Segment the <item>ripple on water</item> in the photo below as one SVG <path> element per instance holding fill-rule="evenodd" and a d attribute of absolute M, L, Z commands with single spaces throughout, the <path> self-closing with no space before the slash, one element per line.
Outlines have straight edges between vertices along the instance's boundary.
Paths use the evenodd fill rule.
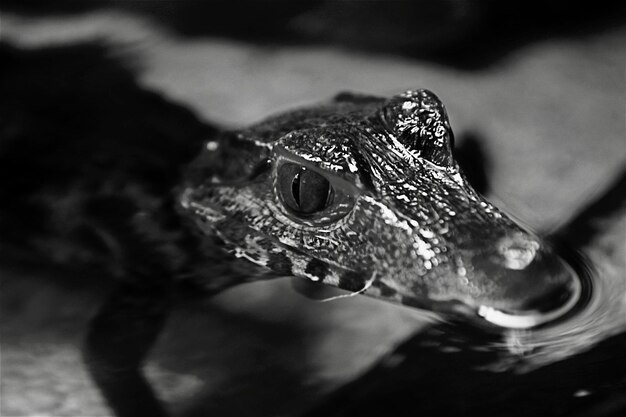
<path fill-rule="evenodd" d="M 528 372 L 590 349 L 599 342 L 619 333 L 626 331 L 626 278 L 623 271 L 608 259 L 600 262 L 596 258 L 593 267 L 589 261 L 578 258 L 572 264 L 581 279 L 583 286 L 583 295 L 579 304 L 573 311 L 554 323 L 534 329 L 519 330 L 515 329 L 507 331 L 503 341 L 492 345 L 497 350 L 507 350 L 511 355 L 489 367 L 493 371 L 515 370 L 517 372 Z"/>

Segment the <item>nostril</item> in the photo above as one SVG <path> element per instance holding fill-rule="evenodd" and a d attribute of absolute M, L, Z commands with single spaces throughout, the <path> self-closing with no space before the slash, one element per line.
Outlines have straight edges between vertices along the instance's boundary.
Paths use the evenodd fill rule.
<path fill-rule="evenodd" d="M 500 256 L 498 260 L 501 265 L 508 269 L 515 270 L 524 270 L 535 258 L 540 246 L 539 242 L 527 234 L 519 233 L 501 238 L 497 243 L 497 251 Z"/>

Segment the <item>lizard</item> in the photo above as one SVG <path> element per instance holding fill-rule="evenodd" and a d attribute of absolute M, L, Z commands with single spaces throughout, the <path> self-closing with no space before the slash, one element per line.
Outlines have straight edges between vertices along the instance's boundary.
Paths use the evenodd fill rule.
<path fill-rule="evenodd" d="M 520 328 L 533 327 L 553 319 L 570 308 L 580 294 L 580 284 L 571 268 L 539 236 L 527 231 L 473 190 L 452 155 L 453 135 L 443 103 L 429 90 L 411 90 L 387 99 L 355 94 L 340 94 L 331 103 L 284 113 L 245 129 L 229 132 L 207 143 L 202 154 L 192 163 L 179 196 L 180 207 L 205 234 L 218 236 L 232 254 L 278 273 L 297 277 L 413 307 L 480 318 L 503 327 Z M 232 164 L 232 155 L 237 153 L 240 163 Z"/>
<path fill-rule="evenodd" d="M 421 89 L 386 98 L 344 93 L 325 104 L 289 111 L 246 128 L 221 132 L 208 128 L 188 113 L 178 112 L 178 123 L 186 123 L 185 135 L 170 131 L 166 122 L 138 114 L 120 136 L 105 116 L 100 118 L 83 92 L 93 92 L 98 102 L 120 106 L 116 96 L 122 93 L 137 107 L 151 104 L 155 114 L 168 114 L 172 109 L 152 93 L 137 90 L 131 78 L 118 71 L 115 83 L 100 75 L 117 68 L 115 62 L 72 62 L 77 74 L 89 74 L 81 66 L 102 71 L 73 78 L 75 91 L 49 81 L 67 77 L 67 63 L 79 57 L 101 56 L 101 50 L 77 46 L 33 55 L 4 46 L 0 51 L 8 63 L 5 74 L 16 82 L 3 85 L 4 106 L 0 157 L 2 250 L 34 251 L 42 258 L 80 270 L 87 265 L 96 277 L 114 278 L 117 286 L 92 319 L 85 341 L 85 364 L 97 385 L 117 415 L 166 415 L 140 369 L 166 320 L 177 290 L 189 287 L 209 295 L 248 281 L 291 275 L 390 301 L 504 327 L 534 327 L 549 322 L 570 308 L 580 290 L 574 273 L 541 238 L 522 228 L 471 188 L 453 157 L 453 134 L 442 102 L 432 93 Z M 37 61 L 60 55 L 65 66 L 48 65 L 48 79 L 32 77 L 19 68 L 38 68 Z M 54 98 L 57 106 L 26 106 L 28 93 L 40 99 L 42 90 Z M 192 159 L 199 148 L 203 149 L 182 175 L 179 167 Z M 63 131 L 48 128 L 66 120 Z M 97 132 L 84 140 L 84 131 Z"/>

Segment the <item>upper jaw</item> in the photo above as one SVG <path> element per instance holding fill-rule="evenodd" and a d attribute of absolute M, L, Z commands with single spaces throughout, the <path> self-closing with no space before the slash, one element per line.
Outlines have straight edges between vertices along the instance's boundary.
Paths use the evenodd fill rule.
<path fill-rule="evenodd" d="M 439 279 L 439 285 L 435 288 L 413 287 L 413 292 L 407 291 L 401 298 L 402 303 L 413 307 L 424 308 L 454 316 L 461 316 L 468 320 L 510 329 L 527 329 L 548 324 L 566 315 L 582 300 L 583 284 L 581 278 L 571 266 L 549 248 L 544 246 L 538 249 L 534 258 L 523 263 L 501 264 L 492 256 L 483 255 L 480 263 L 475 260 L 470 268 L 469 262 L 464 266 L 475 271 L 471 274 L 461 276 L 453 271 L 448 271 L 448 275 Z M 477 267 L 483 270 L 476 271 Z"/>

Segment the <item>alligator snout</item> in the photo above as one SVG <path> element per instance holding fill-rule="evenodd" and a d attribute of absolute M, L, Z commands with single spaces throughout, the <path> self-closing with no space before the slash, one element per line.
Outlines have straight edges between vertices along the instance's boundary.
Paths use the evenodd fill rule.
<path fill-rule="evenodd" d="M 484 289 L 484 293 L 477 298 L 475 308 L 479 316 L 496 325 L 511 328 L 531 328 L 552 321 L 569 311 L 578 301 L 581 291 L 580 281 L 572 268 L 545 243 L 530 234 L 518 232 L 499 238 L 491 248 L 473 256 L 471 262 L 475 271 L 479 271 L 475 276 L 477 282 Z"/>
<path fill-rule="evenodd" d="M 403 304 L 463 316 L 472 320 L 486 321 L 499 327 L 515 329 L 531 328 L 551 322 L 564 315 L 576 305 L 581 295 L 581 283 L 573 268 L 556 253 L 547 242 L 521 228 L 503 216 L 498 227 L 485 225 L 467 230 L 462 227 L 447 230 L 445 246 L 436 247 L 432 244 L 435 240 L 441 243 L 441 239 L 423 240 L 430 234 L 421 229 L 413 234 L 416 244 L 412 245 L 408 258 L 417 259 L 411 274 L 403 275 L 401 269 L 398 273 L 382 276 L 380 294 L 372 291 L 371 295 L 383 298 L 400 299 Z"/>

